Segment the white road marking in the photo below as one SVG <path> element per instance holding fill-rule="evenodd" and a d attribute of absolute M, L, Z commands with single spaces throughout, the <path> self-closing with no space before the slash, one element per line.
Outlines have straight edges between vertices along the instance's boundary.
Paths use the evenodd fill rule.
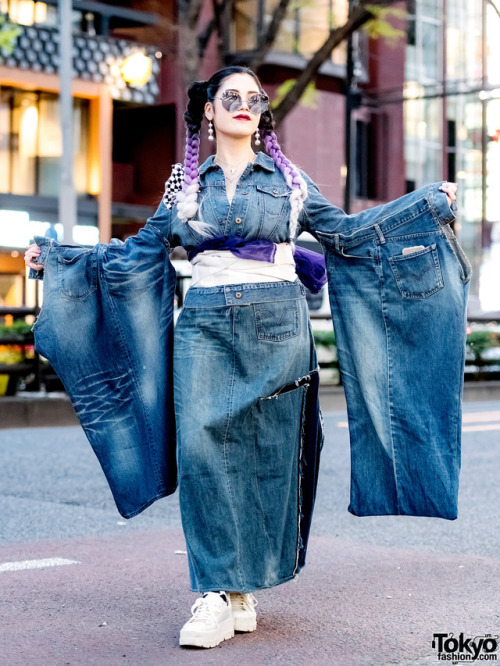
<path fill-rule="evenodd" d="M 462 429 L 463 432 L 485 431 L 489 431 L 500 430 L 500 423 L 491 423 L 489 424 L 476 425 L 464 426 Z"/>
<path fill-rule="evenodd" d="M 495 411 L 466 413 L 462 415 L 462 422 L 464 423 L 475 424 L 473 425 L 462 425 L 462 432 L 487 431 L 491 431 L 500 430 L 500 411 Z M 339 421 L 336 425 L 340 428 L 348 428 L 348 421 Z M 486 422 L 497 421 L 497 423 L 488 423 Z"/>
<path fill-rule="evenodd" d="M 39 569 L 56 566 L 60 566 L 76 564 L 80 564 L 81 562 L 73 560 L 55 557 L 57 558 L 52 558 L 32 560 L 8 562 L 0 563 L 0 573 L 33 569 Z"/>
<path fill-rule="evenodd" d="M 469 412 L 464 414 L 462 419 L 464 423 L 478 422 L 493 421 L 500 421 L 500 411 L 496 411 L 478 412 Z"/>

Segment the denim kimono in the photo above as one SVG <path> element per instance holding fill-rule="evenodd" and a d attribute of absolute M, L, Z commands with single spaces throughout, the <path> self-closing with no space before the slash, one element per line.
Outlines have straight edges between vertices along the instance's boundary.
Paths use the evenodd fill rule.
<path fill-rule="evenodd" d="M 243 592 L 278 584 L 293 577 L 303 567 L 315 494 L 322 436 L 316 356 L 307 314 L 304 288 L 299 281 L 256 283 L 190 289 L 173 337 L 174 272 L 168 257 L 170 249 L 179 245 L 190 251 L 205 240 L 163 202 L 135 237 L 87 248 L 60 244 L 50 238 L 37 237 L 44 273 L 29 272 L 31 277 L 45 278 L 43 308 L 33 327 L 37 351 L 49 359 L 64 383 L 87 436 L 99 458 L 122 516 L 131 517 L 160 497 L 173 493 L 180 479 L 180 502 L 193 590 L 225 589 Z M 465 314 L 471 267 L 450 226 L 455 214 L 437 183 L 358 214 L 348 215 L 325 199 L 310 178 L 303 173 L 309 188 L 297 231 L 308 231 L 323 245 L 327 267 L 329 296 L 348 411 L 351 452 L 351 492 L 348 510 L 357 516 L 400 514 L 456 518 L 460 458 L 461 402 L 465 353 Z M 200 168 L 201 219 L 213 226 L 213 235 L 288 242 L 289 187 L 269 156 L 261 151 L 241 175 L 231 204 L 226 197 L 224 174 L 211 155 Z M 211 511 L 196 517 L 211 497 Z M 207 521 L 212 540 L 208 543 L 205 534 Z"/>

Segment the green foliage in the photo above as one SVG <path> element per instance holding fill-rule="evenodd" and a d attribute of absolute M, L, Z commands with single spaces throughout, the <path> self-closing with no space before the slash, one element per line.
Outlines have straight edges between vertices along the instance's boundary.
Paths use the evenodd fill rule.
<path fill-rule="evenodd" d="M 0 48 L 7 54 L 13 53 L 14 43 L 21 30 L 20 26 L 10 22 L 5 14 L 0 14 Z"/>
<path fill-rule="evenodd" d="M 6 325 L 4 324 L 0 325 L 0 339 L 3 337 L 15 337 L 19 336 L 21 338 L 27 334 L 31 331 L 32 324 L 28 324 L 23 320 L 16 320 L 12 322 L 12 325 Z"/>
<path fill-rule="evenodd" d="M 299 104 L 305 108 L 316 109 L 317 107 L 318 91 L 314 81 L 309 82 L 300 99 Z M 277 107 L 293 87 L 297 79 L 286 79 L 277 89 L 276 96 L 271 103 L 271 108 L 273 109 Z"/>
<path fill-rule="evenodd" d="M 491 348 L 500 346 L 500 334 L 496 332 L 483 330 L 470 332 L 467 336 L 467 346 L 470 352 L 473 353 L 476 360 L 480 360 L 483 352 Z"/>
<path fill-rule="evenodd" d="M 317 346 L 332 347 L 336 345 L 335 335 L 333 331 L 321 331 L 315 330 L 317 331 L 313 331 L 314 341 Z"/>
<path fill-rule="evenodd" d="M 365 8 L 373 14 L 374 18 L 366 22 L 361 29 L 367 33 L 370 38 L 375 39 L 383 37 L 390 46 L 396 46 L 401 38 L 406 37 L 406 31 L 396 28 L 389 22 L 390 18 L 404 19 L 407 14 L 406 10 L 398 8 L 387 8 L 374 5 L 366 5 Z"/>

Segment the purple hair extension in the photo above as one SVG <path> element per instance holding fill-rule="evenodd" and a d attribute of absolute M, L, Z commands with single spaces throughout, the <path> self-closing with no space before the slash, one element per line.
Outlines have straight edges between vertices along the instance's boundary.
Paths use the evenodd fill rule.
<path fill-rule="evenodd" d="M 276 165 L 284 175 L 286 183 L 292 188 L 292 192 L 290 196 L 291 209 L 290 222 L 290 238 L 293 242 L 297 229 L 299 215 L 303 207 L 303 203 L 307 196 L 307 185 L 297 168 L 283 153 L 278 142 L 276 134 L 273 130 L 265 129 L 261 129 L 260 134 L 265 143 L 266 149 Z"/>
<path fill-rule="evenodd" d="M 177 212 L 179 219 L 189 224 L 194 230 L 203 235 L 207 235 L 207 224 L 199 220 L 190 219 L 197 214 L 199 207 L 198 201 L 199 183 L 199 157 L 200 135 L 199 131 L 194 132 L 188 128 L 186 136 L 185 158 L 183 167 L 184 169 L 184 180 L 182 185 L 182 189 L 177 192 Z"/>

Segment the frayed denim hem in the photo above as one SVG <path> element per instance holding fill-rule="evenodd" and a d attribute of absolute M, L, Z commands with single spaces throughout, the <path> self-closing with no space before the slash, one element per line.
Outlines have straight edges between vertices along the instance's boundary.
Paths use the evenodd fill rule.
<path fill-rule="evenodd" d="M 219 592 L 220 591 L 233 592 L 237 592 L 243 594 L 253 592 L 257 590 L 266 589 L 272 588 L 276 586 L 290 581 L 294 579 L 297 580 L 300 574 L 300 571 L 297 572 L 287 577 L 282 578 L 270 585 L 262 585 L 260 586 L 236 590 L 232 590 L 227 588 L 223 583 L 219 586 L 212 586 L 208 588 L 198 589 L 190 587 L 190 591 L 202 594 L 211 591 Z"/>

